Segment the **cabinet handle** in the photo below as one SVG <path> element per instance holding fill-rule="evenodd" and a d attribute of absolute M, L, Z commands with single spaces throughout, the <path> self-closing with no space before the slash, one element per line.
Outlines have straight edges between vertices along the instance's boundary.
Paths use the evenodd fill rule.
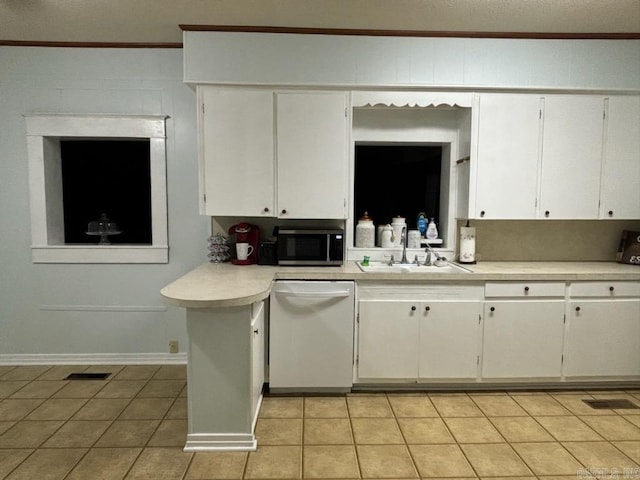
<path fill-rule="evenodd" d="M 495 311 L 495 307 L 490 307 L 490 311 L 493 312 Z"/>
<path fill-rule="evenodd" d="M 525 286 L 524 289 L 525 293 L 528 293 L 530 289 L 529 286 Z"/>
<path fill-rule="evenodd" d="M 257 329 L 252 332 L 255 334 L 259 334 L 259 329 Z"/>
<path fill-rule="evenodd" d="M 413 311 L 417 310 L 416 309 L 416 306 L 412 306 L 411 309 Z"/>
<path fill-rule="evenodd" d="M 580 312 L 581 311 L 581 307 L 577 306 L 575 309 L 576 312 Z"/>
<path fill-rule="evenodd" d="M 613 292 L 615 290 L 614 286 L 610 286 L 609 289 L 610 292 Z"/>
<path fill-rule="evenodd" d="M 609 217 L 613 217 L 613 212 L 614 211 L 610 210 L 608 212 Z"/>
<path fill-rule="evenodd" d="M 545 217 L 549 217 L 550 215 L 550 211 L 546 210 L 548 211 L 545 211 Z"/>
<path fill-rule="evenodd" d="M 430 311 L 430 306 L 426 306 L 425 309 L 425 311 L 428 311 L 426 312 Z"/>
<path fill-rule="evenodd" d="M 286 213 L 287 215 L 287 210 L 285 209 L 284 208 L 281 212 L 281 214 L 285 215 Z"/>
<path fill-rule="evenodd" d="M 483 209 L 480 213 L 480 216 L 483 217 L 485 216 L 485 212 Z"/>
<path fill-rule="evenodd" d="M 269 212 L 269 208 L 267 207 L 266 206 L 263 210 L 264 213 L 268 213 Z"/>

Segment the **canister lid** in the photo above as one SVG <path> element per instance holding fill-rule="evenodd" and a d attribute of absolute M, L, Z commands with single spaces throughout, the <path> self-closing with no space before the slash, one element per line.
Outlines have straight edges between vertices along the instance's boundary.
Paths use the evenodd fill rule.
<path fill-rule="evenodd" d="M 372 218 L 368 216 L 368 211 L 365 211 L 363 216 L 358 220 L 361 221 L 373 221 L 373 219 Z"/>

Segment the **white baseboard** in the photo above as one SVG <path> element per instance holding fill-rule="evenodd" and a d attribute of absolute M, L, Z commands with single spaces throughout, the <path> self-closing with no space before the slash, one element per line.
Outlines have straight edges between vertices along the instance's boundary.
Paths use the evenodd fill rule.
<path fill-rule="evenodd" d="M 0 365 L 130 365 L 153 364 L 187 364 L 187 353 L 179 353 L 175 354 L 163 353 L 147 353 L 125 354 L 116 353 L 110 354 L 93 354 L 87 353 L 85 354 L 0 354 Z"/>
<path fill-rule="evenodd" d="M 218 434 L 213 433 L 209 434 L 188 434 L 186 443 L 183 451 L 188 452 L 207 452 L 241 451 L 256 451 L 257 447 L 257 442 L 254 434 Z"/>

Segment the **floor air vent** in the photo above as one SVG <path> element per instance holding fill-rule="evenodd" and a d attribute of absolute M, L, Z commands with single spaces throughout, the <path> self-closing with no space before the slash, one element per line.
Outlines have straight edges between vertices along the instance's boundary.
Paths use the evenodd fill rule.
<path fill-rule="evenodd" d="M 109 377 L 110 373 L 70 373 L 64 380 L 104 380 Z"/>
<path fill-rule="evenodd" d="M 597 400 L 583 400 L 584 403 L 595 409 L 640 409 L 640 406 L 626 399 L 599 399 Z"/>

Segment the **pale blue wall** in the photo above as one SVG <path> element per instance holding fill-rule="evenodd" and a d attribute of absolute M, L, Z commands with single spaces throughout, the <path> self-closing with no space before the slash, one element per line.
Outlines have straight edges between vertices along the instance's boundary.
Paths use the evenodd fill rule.
<path fill-rule="evenodd" d="M 0 362 L 11 360 L 16 355 L 56 354 L 143 354 L 168 353 L 168 341 L 175 338 L 186 348 L 185 312 L 172 306 L 165 310 L 158 290 L 206 259 L 206 237 L 209 231 L 209 219 L 198 215 L 198 191 L 195 91 L 182 82 L 182 49 L 99 49 L 0 47 Z M 31 260 L 29 198 L 24 113 L 167 114 L 167 179 L 170 263 L 155 265 L 98 265 L 33 264 Z"/>

